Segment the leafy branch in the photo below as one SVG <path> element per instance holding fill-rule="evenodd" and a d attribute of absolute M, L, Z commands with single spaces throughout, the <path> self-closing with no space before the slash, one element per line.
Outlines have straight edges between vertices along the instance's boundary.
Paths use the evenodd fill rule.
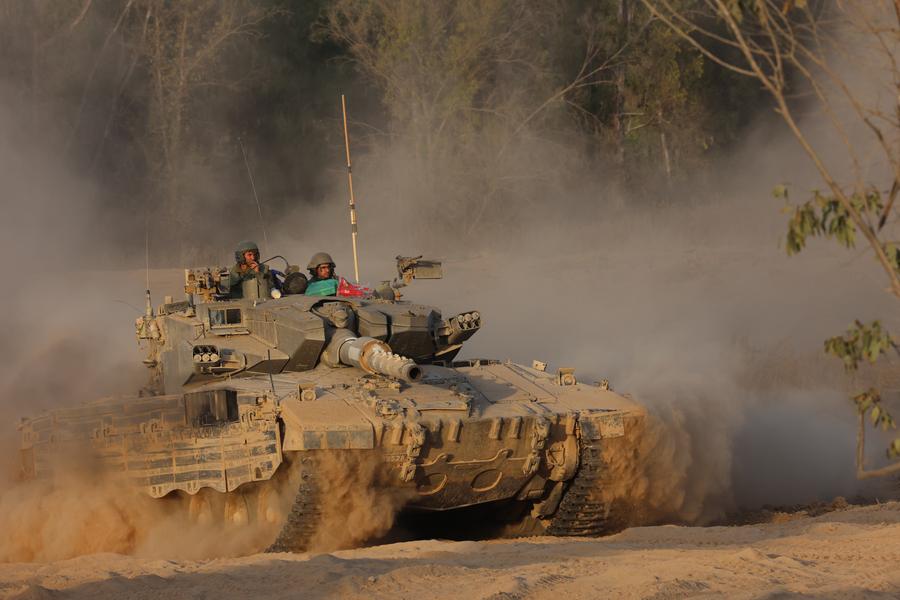
<path fill-rule="evenodd" d="M 845 335 L 829 338 L 824 343 L 825 352 L 835 356 L 843 361 L 845 368 L 848 372 L 856 371 L 863 360 L 873 363 L 890 349 L 897 350 L 897 346 L 889 333 L 882 328 L 878 320 L 866 325 L 857 320 L 852 327 L 848 329 Z"/>
<path fill-rule="evenodd" d="M 878 218 L 883 211 L 882 195 L 878 190 L 873 189 L 848 195 L 850 210 L 834 195 L 826 195 L 818 190 L 813 190 L 813 198 L 797 206 L 787 205 L 783 211 L 790 214 L 786 239 L 786 250 L 789 255 L 797 254 L 806 246 L 807 238 L 821 236 L 835 240 L 846 248 L 855 248 L 856 236 L 858 230 L 852 210 L 868 224 L 871 218 Z M 773 190 L 774 197 L 788 201 L 789 194 L 786 186 L 780 185 Z M 890 251 L 896 257 L 898 252 L 894 249 Z M 893 264 L 898 265 L 895 257 Z M 888 252 L 887 246 L 883 248 Z"/>
<path fill-rule="evenodd" d="M 881 427 L 884 432 L 890 429 L 896 429 L 896 423 L 894 419 L 881 403 L 881 397 L 879 392 L 874 387 L 869 389 L 854 396 L 853 399 L 860 414 L 865 415 L 868 411 L 873 427 Z M 891 456 L 889 448 L 889 456 Z"/>
<path fill-rule="evenodd" d="M 825 352 L 841 359 L 847 372 L 855 372 L 863 361 L 874 363 L 891 349 L 898 351 L 898 346 L 889 333 L 881 327 L 880 322 L 876 320 L 867 325 L 858 321 L 842 336 L 836 336 L 824 341 Z M 865 446 L 865 419 L 867 414 L 874 428 L 880 428 L 884 431 L 897 428 L 895 419 L 883 404 L 881 394 L 877 389 L 871 387 L 852 398 L 858 413 L 857 448 L 857 477 L 861 479 L 881 476 L 900 471 L 900 463 L 895 463 L 877 470 L 868 470 L 864 468 Z M 889 459 L 900 458 L 900 437 L 894 439 L 887 449 L 886 454 Z"/>

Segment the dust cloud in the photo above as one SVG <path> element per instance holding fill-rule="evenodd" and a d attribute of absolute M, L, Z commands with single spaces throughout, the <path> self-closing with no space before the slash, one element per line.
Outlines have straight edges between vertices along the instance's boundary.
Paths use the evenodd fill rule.
<path fill-rule="evenodd" d="M 273 529 L 263 526 L 250 527 L 245 524 L 191 518 L 190 497 L 182 494 L 155 500 L 140 492 L 127 480 L 100 469 L 84 468 L 92 461 L 84 454 L 76 459 L 68 470 L 59 470 L 48 480 L 6 483 L 0 498 L 0 527 L 5 533 L 0 545 L 0 561 L 15 562 L 61 560 L 87 554 L 109 552 L 145 557 L 163 557 L 193 559 L 240 556 L 263 551 L 274 537 Z M 201 492 L 213 510 L 223 511 L 224 495 L 214 492 Z"/>
<path fill-rule="evenodd" d="M 127 479 L 100 467 L 86 448 L 74 448 L 57 458 L 50 479 L 15 482 L 7 471 L 0 496 L 0 530 L 5 532 L 0 544 L 0 562 L 57 561 L 91 553 L 110 552 L 137 556 L 193 559 L 240 556 L 264 551 L 276 538 L 282 519 L 267 522 L 258 511 L 263 494 L 273 494 L 269 504 L 285 517 L 297 492 L 296 465 L 284 464 L 287 473 L 235 496 L 247 515 L 239 522 L 223 521 L 225 495 L 211 490 L 200 491 L 193 509 L 191 497 L 183 493 L 155 500 L 137 490 Z M 316 485 L 322 508 L 319 524 L 308 548 L 313 552 L 327 552 L 361 545 L 387 535 L 404 503 L 415 493 L 413 488 L 396 488 L 386 465 L 370 455 L 352 452 L 343 453 L 323 452 L 316 459 Z"/>
<path fill-rule="evenodd" d="M 125 488 L 97 485 L 96 478 L 85 479 L 73 477 L 53 483 L 35 481 L 13 485 L 7 482 L 0 499 L 2 514 L 0 520 L 4 533 L 0 548 L 0 559 L 7 562 L 50 561 L 98 552 L 133 553 L 136 547 L 139 523 L 134 513 L 141 514 L 143 509 L 152 512 L 160 511 L 150 498 L 129 494 Z M 152 523 L 154 519 L 147 519 L 146 524 Z"/>
<path fill-rule="evenodd" d="M 370 540 L 381 538 L 389 532 L 404 504 L 416 494 L 413 488 L 398 488 L 393 480 L 395 476 L 384 462 L 367 453 L 325 451 L 317 457 L 317 471 L 322 501 L 322 520 L 310 544 L 311 551 L 323 552 L 356 547 Z"/>
<path fill-rule="evenodd" d="M 139 492 L 123 478 L 102 469 L 94 463 L 86 449 L 73 449 L 66 457 L 56 457 L 52 476 L 48 479 L 14 482 L 6 480 L 0 499 L 0 527 L 5 532 L 0 547 L 0 560 L 13 562 L 61 560 L 85 554 L 104 552 L 140 555 L 167 555 L 193 557 L 228 554 L 227 548 L 247 549 L 221 530 L 205 530 L 188 520 L 188 512 L 178 499 L 155 500 Z"/>

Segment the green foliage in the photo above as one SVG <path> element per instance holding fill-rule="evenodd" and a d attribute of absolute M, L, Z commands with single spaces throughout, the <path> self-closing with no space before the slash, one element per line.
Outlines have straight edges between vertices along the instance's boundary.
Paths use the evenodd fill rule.
<path fill-rule="evenodd" d="M 403 146 L 422 163 L 417 167 L 429 184 L 440 180 L 445 170 L 458 170 L 475 190 L 459 191 L 466 198 L 476 198 L 495 188 L 508 189 L 510 181 L 534 180 L 534 167 L 524 167 L 521 173 L 501 171 L 509 166 L 495 163 L 479 182 L 479 169 L 499 155 L 519 168 L 511 148 L 568 138 L 589 149 L 570 158 L 554 152 L 560 164 L 547 166 L 547 173 L 562 173 L 566 167 L 612 167 L 633 198 L 672 198 L 672 182 L 689 186 L 691 198 L 698 196 L 696 172 L 704 167 L 712 152 L 733 141 L 762 107 L 758 86 L 728 74 L 651 15 L 641 3 L 626 3 L 627 16 L 622 16 L 620 0 L 551 0 L 540 4 L 523 0 L 475 0 L 420 2 L 416 0 L 337 0 L 325 6 L 317 37 L 341 46 L 362 77 L 378 90 L 390 122 L 379 128 L 403 140 Z M 462 159 L 473 155 L 471 148 L 478 148 L 478 164 L 455 166 Z M 673 0 L 673 4 L 688 9 L 696 6 L 695 0 Z M 453 173 L 451 194 L 456 192 L 461 177 Z M 511 192 L 511 200 L 521 207 L 522 193 Z M 447 190 L 435 194 L 445 207 Z"/>
<path fill-rule="evenodd" d="M 882 355 L 892 348 L 896 348 L 896 344 L 888 332 L 882 329 L 880 322 L 876 320 L 868 325 L 856 321 L 853 327 L 849 328 L 845 335 L 829 338 L 824 343 L 825 352 L 841 359 L 847 371 L 855 371 L 863 360 L 873 363 Z"/>
<path fill-rule="evenodd" d="M 876 321 L 867 326 L 858 322 L 848 331 L 846 336 L 831 338 L 825 342 L 826 351 L 842 359 L 847 370 L 856 370 L 858 363 L 864 359 L 872 363 L 886 352 L 888 348 L 897 348 L 887 333 L 882 330 L 879 323 Z M 881 393 L 875 388 L 871 387 L 852 398 L 859 414 L 865 418 L 867 414 L 873 427 L 880 428 L 884 431 L 897 428 L 895 419 L 882 402 Z M 900 457 L 900 438 L 895 438 L 886 451 L 886 455 L 891 459 Z"/>
<path fill-rule="evenodd" d="M 880 393 L 874 388 L 870 388 L 853 397 L 854 403 L 856 404 L 858 412 L 862 414 L 868 413 L 873 426 L 880 427 L 884 430 L 896 428 L 896 424 L 893 418 L 887 410 L 883 407 Z"/>
<path fill-rule="evenodd" d="M 677 177 L 690 171 L 690 166 L 697 166 L 715 139 L 717 110 L 709 110 L 709 99 L 704 96 L 706 64 L 702 56 L 661 23 L 648 26 L 639 38 L 635 34 L 625 60 L 623 110 L 627 115 L 622 119 L 626 144 L 626 179 L 631 187 L 652 185 L 652 180 L 647 177 L 648 173 L 658 172 L 662 176 L 666 161 L 664 153 L 668 153 L 670 176 Z M 639 21 L 643 15 L 635 15 Z"/>
<path fill-rule="evenodd" d="M 786 202 L 785 211 L 791 214 L 786 239 L 786 250 L 789 255 L 799 253 L 805 246 L 808 238 L 819 236 L 833 239 L 846 248 L 854 247 L 858 219 L 861 225 L 868 226 L 884 211 L 881 193 L 875 189 L 855 193 L 847 197 L 849 208 L 835 196 L 826 196 L 817 190 L 813 191 L 813 198 L 798 206 L 790 206 L 789 201 L 789 191 L 785 185 L 777 185 L 772 195 Z M 863 361 L 873 363 L 890 349 L 897 350 L 897 346 L 889 333 L 882 328 L 878 320 L 867 325 L 858 321 L 842 336 L 831 337 L 824 342 L 825 352 L 840 358 L 848 372 L 855 372 Z M 897 428 L 893 417 L 883 404 L 879 391 L 873 387 L 852 397 L 858 411 L 864 418 L 867 414 L 873 427 L 885 430 Z M 885 243 L 881 246 L 894 269 L 900 271 L 900 248 L 894 243 Z M 892 459 L 900 457 L 900 438 L 896 438 L 886 450 L 887 457 Z"/>
<path fill-rule="evenodd" d="M 900 249 L 895 242 L 889 242 L 882 245 L 887 258 L 895 270 L 900 271 Z"/>
<path fill-rule="evenodd" d="M 813 198 L 798 206 L 786 205 L 784 211 L 791 214 L 786 239 L 786 250 L 789 255 L 797 254 L 805 247 L 808 238 L 820 236 L 836 240 L 839 244 L 847 248 L 855 247 L 857 225 L 854 221 L 854 217 L 841 200 L 834 196 L 826 195 L 814 189 Z M 867 191 L 854 193 L 848 197 L 849 205 L 863 219 L 879 215 L 883 208 L 882 197 L 878 190 L 872 189 Z M 789 195 L 786 186 L 778 184 L 773 191 L 774 196 L 787 202 Z"/>
<path fill-rule="evenodd" d="M 887 451 L 888 458 L 896 458 L 900 457 L 900 438 L 898 438 L 893 440 Z"/>
<path fill-rule="evenodd" d="M 508 108 L 514 94 L 524 92 L 541 93 L 541 78 L 554 68 L 545 49 L 553 40 L 541 44 L 543 32 L 552 29 L 552 19 L 544 18 L 550 9 L 526 4 L 521 0 L 461 0 L 457 2 L 421 2 L 409 0 L 335 0 L 324 9 L 319 36 L 342 45 L 363 76 L 379 88 L 383 102 L 391 117 L 390 129 L 396 134 L 406 136 L 421 156 L 433 159 L 445 153 L 456 154 L 460 146 L 478 141 L 472 135 L 483 128 L 490 115 Z M 515 85 L 499 85 L 505 76 L 515 77 Z"/>
<path fill-rule="evenodd" d="M 884 431 L 897 428 L 895 420 L 885 407 L 883 406 L 879 392 L 873 387 L 852 397 L 855 403 L 859 414 L 865 416 L 867 412 L 873 427 L 880 428 Z M 886 451 L 888 458 L 895 458 L 900 456 L 900 438 L 895 438 Z"/>

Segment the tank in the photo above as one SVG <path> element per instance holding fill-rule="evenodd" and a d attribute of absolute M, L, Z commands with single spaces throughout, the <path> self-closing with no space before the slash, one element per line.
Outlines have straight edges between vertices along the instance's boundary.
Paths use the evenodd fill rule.
<path fill-rule="evenodd" d="M 484 326 L 477 309 L 445 317 L 438 308 L 404 300 L 398 290 L 412 280 L 441 277 L 440 262 L 398 256 L 398 277 L 371 290 L 341 282 L 338 296 L 304 296 L 296 274 L 276 277 L 277 289 L 267 290 L 254 280 L 244 283 L 240 299 L 224 290 L 225 269 L 214 268 L 185 270 L 185 299 L 151 308 L 148 291 L 147 313 L 136 321 L 136 338 L 145 350 L 150 382 L 140 394 L 46 412 L 21 421 L 21 462 L 25 478 L 52 477 L 57 457 L 74 444 L 87 446 L 102 465 L 153 498 L 179 500 L 192 519 L 269 528 L 272 551 L 304 551 L 323 525 L 322 508 L 327 501 L 319 457 L 347 454 L 377 461 L 386 475 L 383 490 L 401 492 L 403 514 L 422 521 L 463 513 L 469 525 L 489 530 L 501 523 L 506 531 L 581 536 L 608 534 L 623 527 L 631 508 L 619 493 L 630 466 L 611 462 L 634 461 L 646 411 L 629 397 L 612 391 L 607 382 L 582 383 L 570 367 L 549 372 L 542 362 L 525 365 L 490 359 L 455 360 L 463 345 Z"/>

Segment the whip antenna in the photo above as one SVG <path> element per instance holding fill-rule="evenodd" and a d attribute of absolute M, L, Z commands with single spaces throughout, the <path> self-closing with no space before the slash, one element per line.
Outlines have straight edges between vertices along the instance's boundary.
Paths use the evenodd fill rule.
<path fill-rule="evenodd" d="M 358 229 L 352 178 L 352 169 L 350 153 L 345 96 L 342 94 L 341 99 L 343 118 L 343 125 L 346 154 L 349 191 L 349 203 L 351 227 L 352 244 L 354 265 L 355 283 L 359 285 L 359 269 L 357 243 Z"/>
<path fill-rule="evenodd" d="M 149 210 L 145 214 L 145 259 L 146 281 L 146 304 L 145 311 L 146 317 L 153 317 L 153 312 L 150 289 L 150 261 L 149 238 Z"/>
<path fill-rule="evenodd" d="M 239 136 L 238 139 L 239 144 L 247 172 L 253 195 L 255 200 L 264 240 L 265 251 L 264 254 L 268 252 L 270 249 L 265 226 L 261 210 L 261 207 L 256 188 L 255 183 L 242 140 Z"/>

